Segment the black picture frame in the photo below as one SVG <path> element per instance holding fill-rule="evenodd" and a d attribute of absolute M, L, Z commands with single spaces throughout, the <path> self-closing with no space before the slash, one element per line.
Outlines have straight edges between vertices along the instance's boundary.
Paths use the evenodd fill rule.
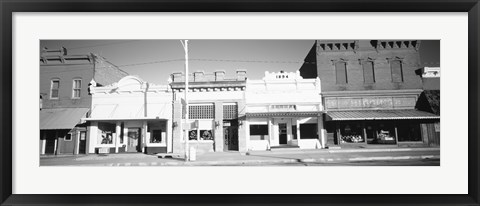
<path fill-rule="evenodd" d="M 1 20 L 0 44 L 1 50 L 0 61 L 2 66 L 0 74 L 1 83 L 0 98 L 0 112 L 2 116 L 0 122 L 0 198 L 1 205 L 179 205 L 222 205 L 226 204 L 245 205 L 269 205 L 273 204 L 286 205 L 370 205 L 374 204 L 381 205 L 480 205 L 479 184 L 479 151 L 478 131 L 480 127 L 478 121 L 479 77 L 479 16 L 480 6 L 478 0 L 412 0 L 408 1 L 394 0 L 339 0 L 335 1 L 327 0 L 303 0 L 299 1 L 291 0 L 231 0 L 227 1 L 213 0 L 142 0 L 138 1 L 127 0 L 0 0 Z M 350 195 L 346 194 L 338 195 L 186 195 L 100 195 L 96 194 L 74 195 L 56 195 L 12 194 L 12 16 L 13 12 L 468 12 L 468 78 L 469 84 L 468 93 L 469 97 L 468 104 L 468 165 L 468 194 L 462 195 L 422 195 L 418 194 L 402 195 Z"/>

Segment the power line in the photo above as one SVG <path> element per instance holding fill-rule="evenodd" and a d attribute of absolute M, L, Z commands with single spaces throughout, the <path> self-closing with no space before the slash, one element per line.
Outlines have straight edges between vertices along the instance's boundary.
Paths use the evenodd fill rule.
<path fill-rule="evenodd" d="M 79 47 L 67 48 L 69 50 L 81 49 L 86 48 L 91 48 L 96 47 L 107 46 L 119 44 L 123 44 L 132 42 L 137 41 L 139 40 L 132 40 L 130 41 L 125 41 L 113 43 L 99 44 L 95 45 L 91 45 Z"/>

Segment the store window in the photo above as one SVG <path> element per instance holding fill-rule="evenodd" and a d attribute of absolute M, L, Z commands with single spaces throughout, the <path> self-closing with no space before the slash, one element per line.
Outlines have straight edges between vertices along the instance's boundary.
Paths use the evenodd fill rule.
<path fill-rule="evenodd" d="M 347 73 L 346 62 L 337 62 L 335 63 L 336 79 L 336 83 L 339 84 L 344 84 L 348 83 L 347 77 Z"/>
<path fill-rule="evenodd" d="M 365 139 L 363 130 L 363 126 L 359 123 L 350 123 L 346 124 L 342 124 L 340 127 L 340 142 L 343 143 L 364 143 Z"/>
<path fill-rule="evenodd" d="M 212 131 L 213 130 L 205 130 L 201 129 L 199 130 L 190 130 L 189 133 L 189 140 L 213 140 L 214 138 Z"/>
<path fill-rule="evenodd" d="M 395 135 L 395 128 L 393 124 L 394 123 L 385 122 L 383 123 L 379 123 L 377 124 L 376 135 L 376 139 L 371 143 L 378 144 L 396 144 Z"/>
<path fill-rule="evenodd" d="M 150 143 L 162 143 L 162 130 L 153 130 L 151 134 L 150 141 Z"/>
<path fill-rule="evenodd" d="M 59 97 L 59 88 L 60 84 L 59 86 L 60 80 L 58 79 L 54 79 L 52 80 L 51 81 L 50 98 L 53 99 L 58 99 Z"/>
<path fill-rule="evenodd" d="M 317 124 L 300 124 L 300 139 L 316 139 L 318 138 L 317 131 Z"/>
<path fill-rule="evenodd" d="M 269 135 L 268 130 L 268 125 L 250 125 L 250 140 L 264 140 L 268 139 Z"/>
<path fill-rule="evenodd" d="M 113 144 L 115 133 L 115 129 L 116 125 L 115 124 L 105 123 L 100 122 L 99 124 L 98 122 L 98 127 L 97 144 Z"/>
<path fill-rule="evenodd" d="M 420 128 L 420 124 L 418 123 L 407 122 L 397 123 L 398 141 L 401 142 L 405 142 L 412 141 L 421 142 L 422 140 Z"/>

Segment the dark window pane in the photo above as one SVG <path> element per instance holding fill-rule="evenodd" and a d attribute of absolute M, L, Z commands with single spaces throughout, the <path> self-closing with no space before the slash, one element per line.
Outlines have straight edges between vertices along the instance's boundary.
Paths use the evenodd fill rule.
<path fill-rule="evenodd" d="M 335 62 L 336 78 L 337 84 L 346 84 L 347 82 L 347 78 L 346 63 L 344 62 L 337 62 L 336 64 Z"/>
<path fill-rule="evenodd" d="M 366 83 L 373 83 L 375 82 L 374 71 L 373 62 L 367 61 L 365 62 L 363 62 L 364 81 Z"/>
<path fill-rule="evenodd" d="M 253 140 L 263 140 L 268 139 L 268 125 L 250 125 L 250 139 Z"/>
<path fill-rule="evenodd" d="M 318 138 L 317 133 L 317 124 L 300 124 L 300 139 L 316 139 Z"/>

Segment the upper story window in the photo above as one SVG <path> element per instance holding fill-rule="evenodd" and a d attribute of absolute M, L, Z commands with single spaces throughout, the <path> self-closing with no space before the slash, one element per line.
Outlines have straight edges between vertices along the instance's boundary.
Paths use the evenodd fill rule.
<path fill-rule="evenodd" d="M 212 119 L 216 118 L 213 116 L 215 115 L 214 110 L 214 105 L 212 104 L 192 104 L 194 105 L 189 105 L 189 119 Z"/>
<path fill-rule="evenodd" d="M 52 79 L 51 81 L 50 98 L 53 99 L 58 99 L 59 97 L 59 93 L 60 79 Z"/>
<path fill-rule="evenodd" d="M 364 83 L 375 83 L 375 77 L 374 66 L 374 62 L 372 61 L 363 61 L 362 63 L 364 79 Z"/>
<path fill-rule="evenodd" d="M 72 94 L 72 98 L 77 98 L 77 99 L 81 97 L 81 90 L 82 80 L 80 79 L 73 79 L 73 84 L 72 89 L 73 87 Z"/>
<path fill-rule="evenodd" d="M 404 80 L 403 76 L 403 72 L 402 61 L 400 60 L 394 60 L 390 61 L 390 62 L 392 78 L 392 82 L 403 82 Z"/>
<path fill-rule="evenodd" d="M 339 61 L 334 63 L 335 67 L 336 75 L 336 83 L 339 84 L 347 84 L 348 82 L 347 73 L 346 62 L 344 61 Z"/>

